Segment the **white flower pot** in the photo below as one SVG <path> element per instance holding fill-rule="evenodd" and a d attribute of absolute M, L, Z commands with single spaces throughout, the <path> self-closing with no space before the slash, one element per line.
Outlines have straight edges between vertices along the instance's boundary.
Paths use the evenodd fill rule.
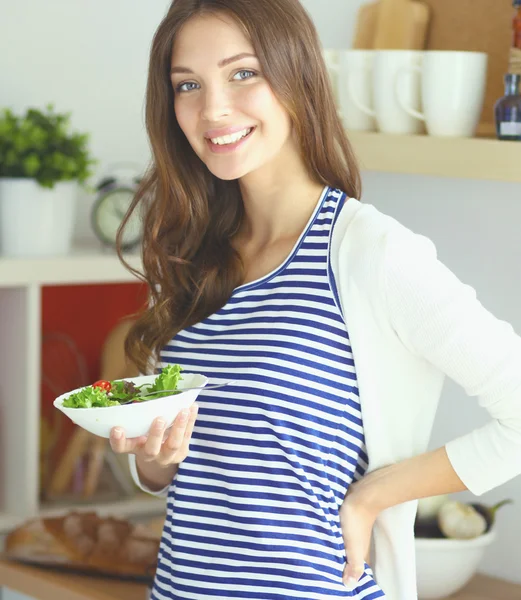
<path fill-rule="evenodd" d="M 418 595 L 420 600 L 432 600 L 445 599 L 463 588 L 476 573 L 482 560 L 487 547 L 495 540 L 496 533 L 493 529 L 487 533 L 476 538 L 467 540 L 451 539 L 415 539 Z"/>
<path fill-rule="evenodd" d="M 12 257 L 32 257 L 62 255 L 69 253 L 71 247 L 76 213 L 76 197 L 78 186 L 76 181 L 58 182 L 53 189 L 41 187 L 35 180 L 26 178 L 0 178 L 0 255 Z"/>

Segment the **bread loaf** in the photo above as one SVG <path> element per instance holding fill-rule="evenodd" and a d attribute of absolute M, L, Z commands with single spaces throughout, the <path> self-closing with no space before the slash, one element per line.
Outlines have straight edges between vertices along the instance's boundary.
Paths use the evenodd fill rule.
<path fill-rule="evenodd" d="M 159 547 L 159 538 L 152 531 L 148 531 L 144 526 L 134 525 L 128 521 L 111 517 L 103 518 L 94 513 L 71 512 L 61 517 L 32 519 L 14 530 L 8 535 L 5 544 L 5 549 L 8 556 L 22 560 L 72 568 L 105 574 L 148 578 L 152 578 L 156 566 Z"/>

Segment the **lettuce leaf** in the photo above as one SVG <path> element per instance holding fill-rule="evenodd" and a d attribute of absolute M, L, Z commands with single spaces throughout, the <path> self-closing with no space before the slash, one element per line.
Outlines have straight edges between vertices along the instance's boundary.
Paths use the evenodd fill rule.
<path fill-rule="evenodd" d="M 169 365 L 162 369 L 161 373 L 158 376 L 155 381 L 146 391 L 147 395 L 148 393 L 158 392 L 152 396 L 148 396 L 145 400 L 149 400 L 170 395 L 172 395 L 172 391 L 165 392 L 165 390 L 177 390 L 178 382 L 182 379 L 181 374 L 182 369 L 179 365 L 175 364 L 173 365 Z"/>
<path fill-rule="evenodd" d="M 104 407 L 119 405 L 119 402 L 110 399 L 105 391 L 98 387 L 94 388 L 92 386 L 88 386 L 66 398 L 63 403 L 63 406 L 69 408 L 81 408 Z"/>
<path fill-rule="evenodd" d="M 110 393 L 113 399 L 117 400 L 121 403 L 126 403 L 133 399 L 139 399 L 139 389 L 135 386 L 133 382 L 128 381 L 124 380 L 116 380 L 111 382 L 111 389 Z"/>

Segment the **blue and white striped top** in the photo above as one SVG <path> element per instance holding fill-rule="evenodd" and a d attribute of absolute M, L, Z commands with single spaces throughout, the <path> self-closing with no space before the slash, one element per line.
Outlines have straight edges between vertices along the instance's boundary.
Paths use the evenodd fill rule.
<path fill-rule="evenodd" d="M 368 565 L 356 591 L 348 592 L 341 580 L 346 558 L 339 520 L 339 509 L 351 482 L 361 477 L 368 467 L 354 361 L 329 261 L 331 233 L 346 194 L 326 187 L 308 224 L 285 262 L 270 274 L 235 289 L 223 309 L 179 333 L 162 351 L 162 364 L 179 363 L 185 371 L 203 373 L 214 382 L 236 380 L 234 384 L 199 394 L 199 412 L 188 457 L 181 465 L 168 493 L 167 513 L 152 596 L 154 600 L 254 599 L 259 600 L 318 600 L 344 598 L 371 600 L 384 597 Z"/>

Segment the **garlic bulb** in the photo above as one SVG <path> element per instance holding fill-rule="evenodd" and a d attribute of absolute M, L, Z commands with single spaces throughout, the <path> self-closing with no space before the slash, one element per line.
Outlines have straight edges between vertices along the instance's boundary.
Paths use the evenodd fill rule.
<path fill-rule="evenodd" d="M 455 501 L 447 501 L 440 509 L 438 515 L 438 523 L 441 530 L 446 537 L 458 539 L 471 539 L 482 535 L 487 529 L 487 523 L 485 518 L 470 505 Z"/>

